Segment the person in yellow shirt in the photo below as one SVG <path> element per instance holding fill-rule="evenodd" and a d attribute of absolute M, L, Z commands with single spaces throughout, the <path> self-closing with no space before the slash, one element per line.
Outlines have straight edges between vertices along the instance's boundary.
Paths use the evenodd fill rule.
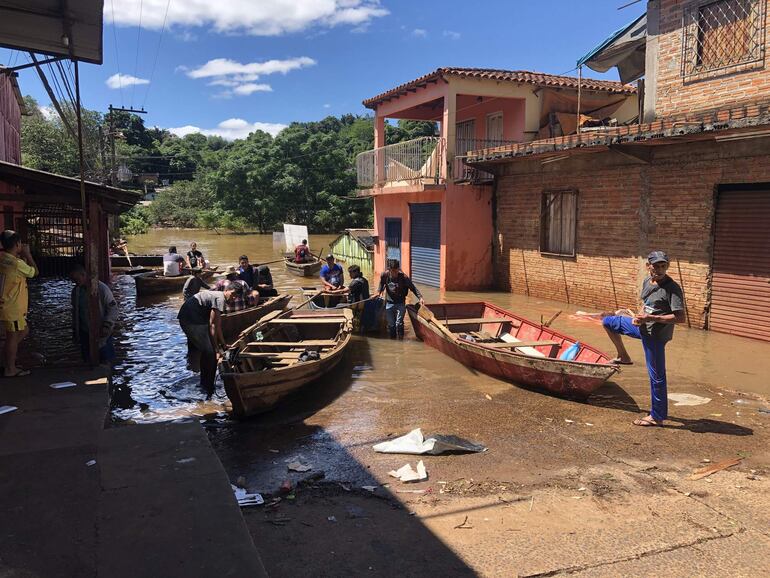
<path fill-rule="evenodd" d="M 0 321 L 5 329 L 4 362 L 4 377 L 15 377 L 29 375 L 29 371 L 16 366 L 16 358 L 19 344 L 28 334 L 26 316 L 28 309 L 28 296 L 27 279 L 37 275 L 38 270 L 27 245 L 22 244 L 20 237 L 15 231 L 5 230 L 0 235 L 0 243 L 4 251 L 0 254 Z"/>

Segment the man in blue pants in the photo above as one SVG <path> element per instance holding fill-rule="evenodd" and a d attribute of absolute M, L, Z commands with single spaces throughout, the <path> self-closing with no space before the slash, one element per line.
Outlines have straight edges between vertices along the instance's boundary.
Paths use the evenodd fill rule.
<path fill-rule="evenodd" d="M 648 255 L 647 262 L 649 277 L 644 280 L 640 298 L 643 303 L 643 310 L 632 318 L 623 316 L 607 316 L 602 321 L 604 328 L 617 350 L 618 357 L 613 362 L 624 365 L 631 365 L 632 361 L 622 341 L 621 335 L 642 340 L 651 387 L 652 407 L 650 414 L 643 418 L 634 420 L 633 424 L 639 426 L 660 426 L 667 417 L 668 404 L 665 359 L 665 345 L 673 338 L 674 324 L 685 322 L 685 317 L 682 291 L 679 285 L 668 276 L 669 258 L 663 251 L 653 251 Z"/>
<path fill-rule="evenodd" d="M 396 259 L 389 259 L 387 263 L 388 269 L 381 274 L 378 293 L 381 298 L 385 291 L 386 307 L 386 313 L 389 335 L 391 339 L 404 338 L 404 319 L 406 311 L 406 299 L 410 290 L 416 296 L 420 304 L 424 304 L 423 297 L 410 278 L 400 270 L 400 262 Z"/>

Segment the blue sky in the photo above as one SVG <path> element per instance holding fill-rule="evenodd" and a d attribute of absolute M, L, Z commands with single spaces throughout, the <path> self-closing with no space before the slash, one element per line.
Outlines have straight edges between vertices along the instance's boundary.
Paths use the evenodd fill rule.
<path fill-rule="evenodd" d="M 646 1 L 618 11 L 628 0 L 493 0 L 477 2 L 442 0 L 104 0 L 104 65 L 83 65 L 81 71 L 84 107 L 105 111 L 110 104 L 147 108 L 146 123 L 175 130 L 179 134 L 197 130 L 232 138 L 244 136 L 255 126 L 274 132 L 292 121 L 309 121 L 346 113 L 366 113 L 360 101 L 444 65 L 533 70 L 559 74 L 574 74 L 575 61 L 612 32 L 644 12 Z M 35 72 L 20 72 L 21 89 L 44 105 L 49 101 Z M 0 49 L 0 64 L 27 62 L 23 55 Z M 603 76 L 588 70 L 586 75 L 616 79 L 614 71 Z"/>

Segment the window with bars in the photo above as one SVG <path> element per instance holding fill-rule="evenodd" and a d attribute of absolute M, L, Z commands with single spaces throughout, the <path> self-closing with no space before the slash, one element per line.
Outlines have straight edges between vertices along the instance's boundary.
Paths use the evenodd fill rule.
<path fill-rule="evenodd" d="M 682 77 L 687 78 L 714 71 L 728 71 L 739 66 L 755 63 L 761 63 L 764 59 L 765 15 L 765 0 L 711 0 L 707 2 L 696 2 L 686 7 L 683 16 L 683 42 Z"/>
<path fill-rule="evenodd" d="M 541 253 L 563 256 L 575 256 L 576 252 L 577 197 L 577 190 L 565 190 L 561 191 L 543 191 L 541 198 L 540 249 Z"/>

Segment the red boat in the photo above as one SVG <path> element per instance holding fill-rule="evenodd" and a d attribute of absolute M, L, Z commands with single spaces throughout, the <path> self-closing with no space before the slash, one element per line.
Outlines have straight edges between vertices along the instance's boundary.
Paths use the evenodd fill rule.
<path fill-rule="evenodd" d="M 607 354 L 582 342 L 577 356 L 571 361 L 560 360 L 559 356 L 577 341 L 573 338 L 519 316 L 486 302 L 467 302 L 465 303 L 427 304 L 421 308 L 409 305 L 407 309 L 416 335 L 423 341 L 461 363 L 494 377 L 519 385 L 535 388 L 570 398 L 586 399 L 619 369 Z"/>

